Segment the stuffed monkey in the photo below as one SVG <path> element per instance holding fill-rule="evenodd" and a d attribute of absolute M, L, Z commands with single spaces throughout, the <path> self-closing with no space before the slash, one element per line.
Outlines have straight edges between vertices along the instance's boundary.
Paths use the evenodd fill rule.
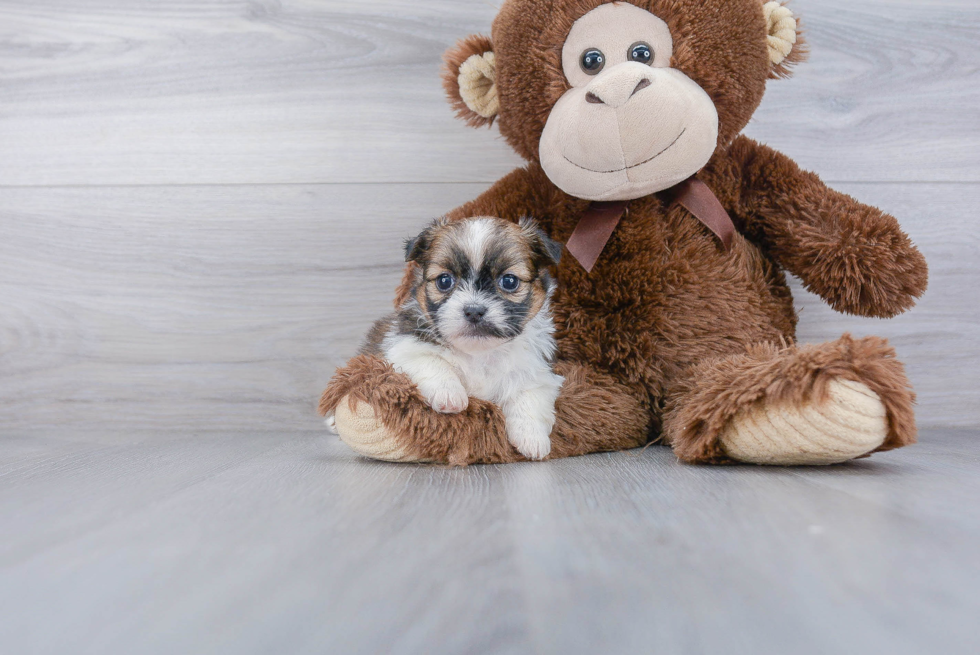
<path fill-rule="evenodd" d="M 797 317 L 784 272 L 789 271 L 840 313 L 889 318 L 910 309 L 927 286 L 927 264 L 893 217 L 832 190 L 785 155 L 740 135 L 762 100 L 768 79 L 785 78 L 806 53 L 796 19 L 782 3 L 753 0 L 506 0 L 493 24 L 492 37 L 472 36 L 446 53 L 445 87 L 460 117 L 475 127 L 496 124 L 508 143 L 527 161 L 475 200 L 451 212 L 450 219 L 486 215 L 515 220 L 529 215 L 568 249 L 556 271 L 558 287 L 553 304 L 559 347 L 558 372 L 565 377 L 552 436 L 551 458 L 638 447 L 655 440 L 668 444 L 683 462 L 788 465 L 834 464 L 915 442 L 912 389 L 893 350 L 882 338 L 851 339 L 801 346 L 794 341 Z M 427 407 L 409 380 L 380 359 L 362 354 L 340 369 L 322 396 L 321 411 L 335 411 L 341 439 L 361 454 L 383 460 L 468 464 L 522 460 L 508 443 L 499 409 L 476 399 L 459 415 L 438 414 Z M 408 270 L 399 295 L 411 294 L 414 277 Z"/>

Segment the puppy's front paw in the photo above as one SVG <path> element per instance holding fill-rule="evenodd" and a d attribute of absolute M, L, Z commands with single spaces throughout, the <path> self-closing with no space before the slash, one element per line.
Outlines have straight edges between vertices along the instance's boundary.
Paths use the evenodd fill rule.
<path fill-rule="evenodd" d="M 541 425 L 527 423 L 527 424 L 508 426 L 508 440 L 522 455 L 531 460 L 543 460 L 550 454 L 551 448 L 550 431 Z"/>
<path fill-rule="evenodd" d="M 435 388 L 424 394 L 426 402 L 436 411 L 441 413 L 454 414 L 464 411 L 468 406 L 468 396 L 466 391 L 460 383 L 456 382 L 455 384 L 446 384 Z"/>

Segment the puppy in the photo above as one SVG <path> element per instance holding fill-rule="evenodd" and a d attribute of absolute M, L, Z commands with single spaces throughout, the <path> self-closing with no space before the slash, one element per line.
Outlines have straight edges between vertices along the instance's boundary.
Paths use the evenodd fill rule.
<path fill-rule="evenodd" d="M 559 262 L 562 246 L 549 238 L 528 218 L 517 224 L 500 219 L 483 217 L 456 221 L 439 219 L 406 245 L 406 261 L 417 263 L 411 296 L 397 312 L 375 324 L 362 351 L 383 357 L 415 383 L 427 403 L 438 413 L 459 413 L 467 408 L 469 396 L 492 402 L 502 409 L 509 441 L 525 458 L 541 460 L 551 452 L 550 434 L 555 421 L 555 403 L 564 379 L 552 371 L 556 348 L 549 302 L 556 285 L 546 268 Z"/>

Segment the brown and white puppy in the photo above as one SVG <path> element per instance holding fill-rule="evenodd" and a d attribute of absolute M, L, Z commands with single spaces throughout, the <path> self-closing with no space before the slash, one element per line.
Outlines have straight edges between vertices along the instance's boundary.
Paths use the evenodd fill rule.
<path fill-rule="evenodd" d="M 362 352 L 384 356 L 396 369 L 410 377 L 430 406 L 440 413 L 457 413 L 467 409 L 469 396 L 496 403 L 503 411 L 509 442 L 528 459 L 543 459 L 551 452 L 550 434 L 555 421 L 555 402 L 564 379 L 551 369 L 556 350 L 549 300 L 556 284 L 546 269 L 559 261 L 562 246 L 548 238 L 530 219 L 517 224 L 497 218 L 482 217 L 456 221 L 439 219 L 406 245 L 406 261 L 416 262 L 416 276 L 410 298 L 392 315 L 376 323 Z"/>

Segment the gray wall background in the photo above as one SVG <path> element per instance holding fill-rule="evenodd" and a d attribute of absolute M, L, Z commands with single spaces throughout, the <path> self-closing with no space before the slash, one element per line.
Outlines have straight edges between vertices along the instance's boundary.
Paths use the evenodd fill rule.
<path fill-rule="evenodd" d="M 402 267 L 400 243 L 430 219 L 475 196 L 520 162 L 493 130 L 474 131 L 454 120 L 439 86 L 440 57 L 445 48 L 468 33 L 489 31 L 496 4 L 480 0 L 274 1 L 203 0 L 163 2 L 41 0 L 28 3 L 0 2 L 0 428 L 8 434 L 67 428 L 75 432 L 226 429 L 266 431 L 320 429 L 314 402 L 335 368 L 351 355 L 372 320 L 388 309 Z M 930 260 L 932 278 L 928 293 L 916 310 L 889 322 L 837 315 L 797 286 L 802 341 L 832 340 L 844 332 L 889 336 L 906 363 L 920 397 L 921 425 L 973 427 L 980 423 L 980 359 L 977 214 L 980 201 L 980 17 L 975 0 L 798 0 L 791 5 L 804 19 L 813 54 L 790 81 L 774 82 L 747 133 L 793 156 L 837 188 L 896 215 Z"/>

